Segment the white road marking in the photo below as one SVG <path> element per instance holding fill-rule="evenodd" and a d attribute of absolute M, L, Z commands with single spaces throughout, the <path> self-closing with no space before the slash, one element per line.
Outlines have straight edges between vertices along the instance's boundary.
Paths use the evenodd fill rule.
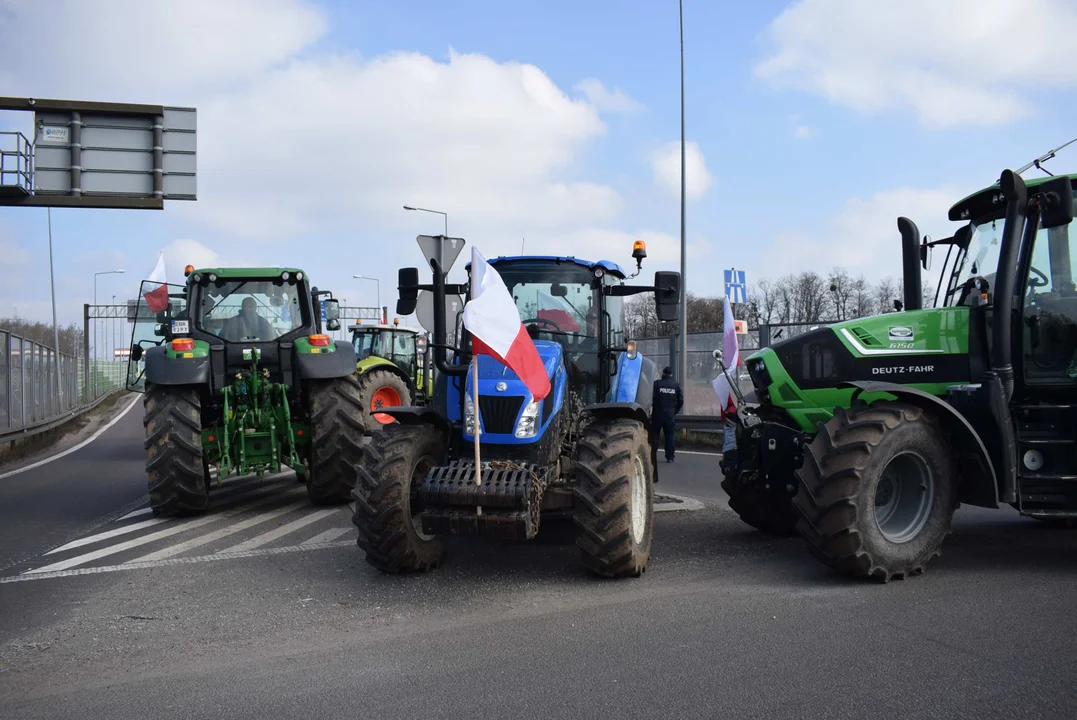
<path fill-rule="evenodd" d="M 147 507 L 145 508 L 139 509 L 131 512 L 117 519 L 119 521 L 152 513 L 152 508 Z"/>
<path fill-rule="evenodd" d="M 170 518 L 157 518 L 131 524 L 126 526 L 93 535 L 73 541 L 50 551 L 45 555 L 51 555 L 80 547 L 118 536 L 163 523 L 168 522 Z"/>
<path fill-rule="evenodd" d="M 302 546 L 323 544 L 331 542 L 337 538 L 355 529 L 351 527 L 342 527 L 340 528 L 332 528 L 301 543 Z"/>
<path fill-rule="evenodd" d="M 69 569 L 18 575 L 0 578 L 0 584 L 114 572 L 128 570 L 201 563 L 214 561 L 286 554 L 316 550 L 349 547 L 355 547 L 354 541 L 327 542 L 327 543 L 259 549 L 245 552 L 181 558 L 172 558 L 144 563 Z"/>
<path fill-rule="evenodd" d="M 108 430 L 127 414 L 135 405 L 140 398 L 136 396 L 129 405 L 108 423 L 97 431 L 89 438 L 73 447 L 52 456 L 18 469 L 6 472 L 0 475 L 0 480 L 36 468 L 66 456 L 90 444 Z"/>
<path fill-rule="evenodd" d="M 305 499 L 277 509 L 261 513 L 253 517 L 217 530 L 212 532 L 134 559 L 125 564 L 158 560 L 175 556 L 234 534 L 294 511 L 309 504 L 309 500 Z"/>
<path fill-rule="evenodd" d="M 219 551 L 218 554 L 249 551 L 274 541 L 296 530 L 337 513 L 338 509 L 334 508 L 317 511 L 303 517 L 229 548 Z"/>
<path fill-rule="evenodd" d="M 250 509 L 293 493 L 300 488 L 299 487 L 281 494 L 271 494 L 249 505 L 234 510 L 186 521 L 177 526 L 166 529 L 122 543 L 81 555 L 59 562 L 26 571 L 23 575 L 64 570 L 131 549 L 184 532 L 244 513 Z M 272 493 L 276 488 L 263 488 L 264 491 Z"/>
<path fill-rule="evenodd" d="M 677 449 L 675 455 L 681 455 L 683 454 L 688 455 L 692 455 L 720 457 L 723 455 L 719 452 L 713 452 L 693 451 L 683 450 Z M 663 462 L 660 458 L 659 463 Z"/>
<path fill-rule="evenodd" d="M 654 506 L 654 512 L 687 511 L 693 511 L 702 509 L 705 507 L 703 503 L 697 499 L 675 495 L 663 492 L 662 495 L 680 501 L 669 503 L 656 503 Z"/>

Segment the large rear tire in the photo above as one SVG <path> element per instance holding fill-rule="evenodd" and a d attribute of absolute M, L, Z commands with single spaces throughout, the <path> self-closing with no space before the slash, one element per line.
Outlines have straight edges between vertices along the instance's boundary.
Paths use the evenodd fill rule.
<path fill-rule="evenodd" d="M 645 427 L 640 421 L 620 418 L 593 422 L 584 431 L 575 452 L 576 479 L 574 519 L 581 562 L 591 573 L 605 577 L 638 577 L 645 571 L 650 558 L 653 538 L 654 500 L 652 450 Z"/>
<path fill-rule="evenodd" d="M 428 425 L 405 425 L 393 424 L 375 435 L 367 449 L 352 496 L 355 503 L 352 521 L 359 530 L 357 545 L 365 551 L 367 563 L 386 573 L 425 572 L 439 565 L 445 553 L 445 538 L 421 534 L 418 511 L 414 504 L 420 486 L 430 469 L 442 464 L 446 451 L 444 438 L 438 428 Z"/>
<path fill-rule="evenodd" d="M 309 499 L 314 505 L 333 505 L 347 502 L 355 485 L 358 467 L 362 459 L 364 449 L 361 443 L 363 435 L 363 408 L 355 376 L 350 375 L 328 380 L 310 381 L 308 389 L 311 431 L 310 466 L 306 479 Z"/>
<path fill-rule="evenodd" d="M 854 577 L 869 577 L 884 582 L 922 572 L 929 560 L 941 554 L 941 546 L 950 529 L 957 502 L 957 464 L 945 430 L 935 418 L 918 407 L 901 402 L 879 401 L 869 406 L 861 404 L 849 410 L 838 408 L 830 422 L 821 425 L 797 474 L 800 486 L 794 503 L 801 517 L 797 528 L 816 557 L 839 572 Z"/>
<path fill-rule="evenodd" d="M 385 367 L 375 367 L 361 374 L 358 379 L 360 399 L 364 408 L 363 420 L 365 431 L 369 433 L 380 431 L 384 427 L 394 422 L 393 418 L 375 411 L 391 407 L 410 406 L 412 401 L 411 392 L 407 383 L 400 375 Z"/>
<path fill-rule="evenodd" d="M 144 399 L 146 439 L 144 444 L 147 454 L 148 489 L 151 509 L 155 516 L 166 517 L 204 512 L 208 507 L 208 482 L 204 468 L 201 438 L 201 401 L 198 388 L 186 386 L 169 386 L 147 383 Z"/>

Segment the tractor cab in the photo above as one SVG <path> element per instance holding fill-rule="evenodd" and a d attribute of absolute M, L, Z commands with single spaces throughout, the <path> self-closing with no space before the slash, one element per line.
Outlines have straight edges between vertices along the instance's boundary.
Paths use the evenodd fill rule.
<path fill-rule="evenodd" d="M 392 418 L 378 411 L 387 408 L 412 404 L 425 405 L 432 391 L 432 380 L 428 375 L 425 361 L 426 335 L 421 329 L 400 326 L 395 318 L 393 324 L 352 325 L 348 327 L 357 359 L 356 371 L 359 376 L 360 391 L 364 404 L 368 405 L 375 421 L 381 426 L 392 422 Z"/>
<path fill-rule="evenodd" d="M 320 345 L 328 347 L 330 338 L 322 333 L 321 317 L 312 310 L 321 295 L 332 295 L 309 287 L 307 276 L 302 270 L 291 268 L 215 268 L 197 269 L 189 265 L 185 270 L 186 282 L 183 286 L 143 281 L 136 310 L 128 372 L 128 389 L 142 389 L 144 366 L 143 357 L 147 349 L 164 344 L 169 353 L 191 353 L 190 357 L 210 357 L 215 387 L 223 386 L 232 374 L 247 367 L 257 351 L 261 365 L 269 369 L 275 382 L 281 382 L 288 371 L 287 350 L 300 345 L 300 353 Z M 327 330 L 339 329 L 339 310 L 336 299 L 323 300 Z"/>
<path fill-rule="evenodd" d="M 410 377 L 415 376 L 421 371 L 422 365 L 417 341 L 423 331 L 416 328 L 402 327 L 395 323 L 391 325 L 386 324 L 366 325 L 359 324 L 348 326 L 360 369 L 371 363 L 365 362 L 370 358 L 378 358 L 392 362 Z"/>

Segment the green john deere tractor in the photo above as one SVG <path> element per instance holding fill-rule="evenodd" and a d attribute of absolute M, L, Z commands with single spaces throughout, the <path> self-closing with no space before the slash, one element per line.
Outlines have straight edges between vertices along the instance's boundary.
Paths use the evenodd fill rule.
<path fill-rule="evenodd" d="M 392 417 L 378 411 L 392 407 L 425 406 L 432 392 L 433 379 L 427 377 L 427 365 L 425 355 L 426 337 L 422 330 L 400 326 L 395 324 L 350 325 L 352 341 L 357 359 L 357 370 L 361 401 L 368 412 L 364 417 L 366 432 L 379 430 L 385 425 L 396 421 Z"/>
<path fill-rule="evenodd" d="M 919 573 L 940 551 L 959 503 L 991 508 L 1007 503 L 1026 516 L 1053 523 L 1073 521 L 1077 516 L 1077 293 L 1074 274 L 1073 190 L 1077 175 L 1040 178 L 1027 182 L 1008 169 L 996 184 L 966 197 L 950 209 L 949 220 L 967 222 L 951 237 L 929 243 L 908 218 L 897 219 L 903 243 L 904 303 L 895 302 L 898 312 L 843 322 L 817 329 L 756 352 L 745 361 L 755 390 L 737 409 L 737 449 L 723 457 L 724 483 L 732 507 L 747 523 L 769 532 L 801 534 L 814 556 L 843 574 L 882 580 Z M 933 308 L 921 309 L 921 263 L 926 270 L 933 250 L 947 249 Z"/>
<path fill-rule="evenodd" d="M 355 374 L 355 354 L 351 345 L 335 343 L 321 328 L 321 313 L 313 311 L 321 303 L 329 330 L 339 329 L 339 306 L 329 292 L 310 288 L 305 272 L 292 268 L 187 268 L 185 286 L 143 282 L 135 316 L 127 388 L 144 393 L 148 484 L 153 514 L 167 516 L 205 511 L 209 507 L 210 467 L 216 467 L 218 481 L 234 471 L 239 475 L 277 473 L 285 466 L 293 468 L 315 505 L 347 502 L 362 453 L 360 442 L 365 418 Z"/>

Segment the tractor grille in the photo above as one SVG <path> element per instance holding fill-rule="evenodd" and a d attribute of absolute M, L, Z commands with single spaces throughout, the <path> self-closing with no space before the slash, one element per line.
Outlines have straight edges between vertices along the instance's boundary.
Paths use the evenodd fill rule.
<path fill-rule="evenodd" d="M 495 434 L 510 434 L 514 432 L 515 426 L 524 398 L 520 396 L 499 396 L 479 395 L 479 402 L 482 426 L 485 433 Z"/>

